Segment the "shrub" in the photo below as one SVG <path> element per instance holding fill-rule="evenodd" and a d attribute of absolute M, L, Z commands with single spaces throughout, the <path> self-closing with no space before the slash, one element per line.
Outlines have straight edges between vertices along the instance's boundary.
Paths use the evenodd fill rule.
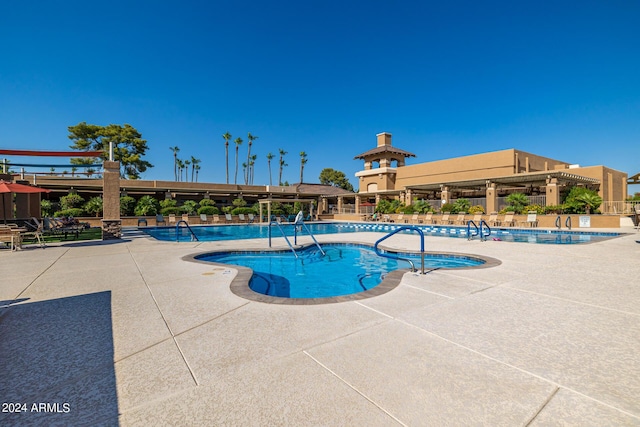
<path fill-rule="evenodd" d="M 485 209 L 480 205 L 474 205 L 469 208 L 468 211 L 469 214 L 476 214 L 480 213 L 484 214 L 485 213 Z"/>
<path fill-rule="evenodd" d="M 575 214 L 591 212 L 592 211 L 596 211 L 601 204 L 602 200 L 596 191 L 581 187 L 572 187 L 567 196 L 564 204 L 566 212 Z"/>
<path fill-rule="evenodd" d="M 533 204 L 535 205 L 528 205 L 523 208 L 524 209 L 523 213 L 527 213 L 531 211 L 533 211 L 540 215 L 544 214 L 545 213 L 545 209 L 543 206 L 537 205 Z"/>
<path fill-rule="evenodd" d="M 65 210 L 73 208 L 81 208 L 81 207 L 85 201 L 82 197 L 77 194 L 70 194 L 60 198 L 60 205 L 62 210 Z"/>
<path fill-rule="evenodd" d="M 164 199 L 159 202 L 160 208 L 177 207 L 177 201 L 174 199 Z"/>
<path fill-rule="evenodd" d="M 170 214 L 176 215 L 180 215 L 184 212 L 182 208 L 180 207 L 175 206 L 171 206 L 169 207 L 165 207 L 160 209 L 160 213 L 163 215 L 172 215 Z"/>
<path fill-rule="evenodd" d="M 54 212 L 54 211 L 58 209 L 57 204 L 55 204 L 48 200 L 41 200 L 41 212 L 43 217 L 51 217 Z"/>
<path fill-rule="evenodd" d="M 140 216 L 147 216 L 156 215 L 160 208 L 160 203 L 156 199 L 148 195 L 146 195 L 141 197 L 135 207 L 134 211 L 135 215 Z"/>
<path fill-rule="evenodd" d="M 470 207 L 470 203 L 468 199 L 464 198 L 460 198 L 455 201 L 453 205 L 454 207 L 452 211 L 450 212 L 455 213 L 468 212 L 468 211 Z"/>
<path fill-rule="evenodd" d="M 211 199 L 202 199 L 199 203 L 199 204 L 201 207 L 208 206 L 215 206 L 215 201 Z"/>
<path fill-rule="evenodd" d="M 133 197 L 129 196 L 124 196 L 120 197 L 120 214 L 123 216 L 128 216 L 133 215 L 136 203 L 136 201 Z"/>
<path fill-rule="evenodd" d="M 102 215 L 103 209 L 103 199 L 98 196 L 89 199 L 84 206 L 84 211 L 91 215 L 95 215 L 96 218 Z"/>
<path fill-rule="evenodd" d="M 232 215 L 244 214 L 253 213 L 251 214 L 256 214 L 256 213 L 253 208 L 249 207 L 235 207 L 231 212 Z M 273 215 L 273 210 L 272 213 Z"/>
<path fill-rule="evenodd" d="M 398 213 L 408 214 L 412 214 L 415 212 L 415 208 L 413 205 L 410 205 L 406 206 L 401 206 L 398 208 L 399 212 Z"/>
<path fill-rule="evenodd" d="M 442 212 L 446 212 L 455 213 L 455 205 L 450 203 L 446 203 L 442 205 L 440 211 Z"/>
<path fill-rule="evenodd" d="M 544 213 L 549 214 L 559 214 L 563 213 L 564 207 L 563 205 L 551 205 L 549 206 L 545 206 L 544 209 Z"/>
<path fill-rule="evenodd" d="M 199 204 L 198 203 L 192 200 L 188 200 L 183 203 L 182 208 L 183 212 L 191 215 L 195 213 L 197 208 L 195 207 Z"/>
<path fill-rule="evenodd" d="M 520 214 L 524 213 L 525 206 L 529 205 L 529 199 L 525 194 L 521 193 L 514 193 L 507 195 L 506 200 L 509 204 L 508 211 L 512 211 L 516 213 L 516 214 Z"/>
<path fill-rule="evenodd" d="M 54 217 L 79 217 L 84 216 L 84 210 L 80 208 L 68 208 L 70 209 L 65 209 L 58 211 L 54 213 Z"/>
<path fill-rule="evenodd" d="M 201 206 L 197 211 L 198 214 L 214 215 L 219 214 L 220 211 L 217 207 L 209 205 L 204 205 L 206 206 Z"/>

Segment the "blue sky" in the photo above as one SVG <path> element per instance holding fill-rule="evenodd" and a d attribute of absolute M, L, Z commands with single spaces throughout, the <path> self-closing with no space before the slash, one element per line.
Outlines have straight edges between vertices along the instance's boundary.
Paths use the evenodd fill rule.
<path fill-rule="evenodd" d="M 119 1 L 108 2 L 64 1 L 3 2 L 0 13 L 0 148 L 68 149 L 67 127 L 83 121 L 100 125 L 130 123 L 149 141 L 146 159 L 156 166 L 143 175 L 144 179 L 173 179 L 173 156 L 169 147 L 179 146 L 181 159 L 193 156 L 202 160 L 199 181 L 225 182 L 223 132 L 242 137 L 240 164 L 246 159 L 247 131 L 259 137 L 251 151 L 257 155 L 254 184 L 268 184 L 266 153 L 287 150 L 283 181 L 298 182 L 301 150 L 309 154 L 303 180 L 317 183 L 320 171 L 328 166 L 344 172 L 357 189 L 355 174 L 364 164 L 352 157 L 375 146 L 377 132 L 392 132 L 394 145 L 418 155 L 409 164 L 512 148 L 582 165 L 606 165 L 632 175 L 640 171 L 640 1 L 462 1 L 446 2 L 424 1 Z M 233 183 L 235 152 L 231 145 L 229 164 Z M 47 158 L 11 159 L 15 161 L 53 162 Z M 273 178 L 277 182 L 277 162 L 272 162 Z"/>

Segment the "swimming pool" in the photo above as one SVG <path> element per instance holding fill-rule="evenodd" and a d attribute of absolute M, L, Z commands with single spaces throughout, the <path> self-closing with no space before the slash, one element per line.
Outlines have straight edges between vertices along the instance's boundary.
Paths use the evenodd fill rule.
<path fill-rule="evenodd" d="M 379 256 L 370 246 L 346 243 L 322 244 L 324 256 L 316 246 L 309 246 L 297 251 L 297 259 L 292 251 L 229 251 L 204 254 L 196 256 L 197 260 L 248 267 L 254 271 L 249 283 L 249 288 L 255 292 L 265 295 L 284 298 L 326 298 L 360 293 L 374 288 L 380 284 L 388 273 L 397 269 L 411 267 L 406 261 L 391 259 Z M 425 253 L 425 269 L 456 268 L 478 267 L 484 265 L 486 260 L 466 255 Z M 419 267 L 421 258 L 417 254 L 392 252 L 399 256 L 411 259 Z"/>
<path fill-rule="evenodd" d="M 568 231 L 533 229 L 523 229 L 493 228 L 489 240 L 495 239 L 501 241 L 544 244 L 574 244 L 595 242 L 618 237 L 619 233 L 606 232 Z M 249 225 L 233 225 L 195 226 L 191 228 L 200 241 L 216 241 L 261 238 L 267 238 L 269 226 L 265 225 L 253 224 Z M 370 232 L 392 232 L 402 224 L 376 223 L 305 223 L 314 235 L 341 233 Z M 186 227 L 152 227 L 142 227 L 142 231 L 159 240 L 184 242 L 191 241 L 192 235 Z M 462 238 L 467 238 L 466 227 L 443 226 L 433 225 L 417 225 L 428 236 Z M 289 224 L 283 224 L 281 228 L 289 237 L 294 235 L 294 226 Z M 280 231 L 273 227 L 273 237 L 281 237 Z"/>

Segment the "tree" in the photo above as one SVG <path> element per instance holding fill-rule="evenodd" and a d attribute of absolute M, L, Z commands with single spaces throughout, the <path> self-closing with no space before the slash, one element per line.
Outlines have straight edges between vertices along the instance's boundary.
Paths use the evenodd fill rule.
<path fill-rule="evenodd" d="M 146 195 L 141 197 L 135 207 L 134 212 L 135 216 L 148 216 L 155 215 L 158 213 L 160 206 L 158 200 L 149 195 Z"/>
<path fill-rule="evenodd" d="M 335 186 L 352 192 L 354 191 L 353 187 L 349 182 L 343 172 L 335 170 L 331 168 L 326 168 L 321 171 L 319 178 L 321 184 Z"/>
<path fill-rule="evenodd" d="M 594 211 L 598 209 L 602 203 L 602 198 L 598 195 L 596 191 L 581 187 L 576 186 L 570 190 L 565 201 L 566 210 L 570 213 L 585 213 L 590 214 L 592 210 Z"/>
<path fill-rule="evenodd" d="M 288 152 L 282 149 L 279 149 L 280 158 L 279 163 L 279 180 L 278 180 L 280 187 L 282 184 L 282 179 L 283 167 L 288 166 L 284 160 L 284 157 L 287 153 Z"/>
<path fill-rule="evenodd" d="M 235 169 L 234 184 L 237 184 L 238 163 L 238 156 L 239 146 L 242 144 L 243 140 L 239 137 L 234 140 L 234 141 L 236 145 L 235 152 Z"/>
<path fill-rule="evenodd" d="M 249 172 L 250 170 L 249 179 L 249 184 L 253 185 L 254 177 L 254 172 L 255 162 L 257 158 L 257 154 L 256 156 L 255 154 L 251 156 L 251 159 L 249 165 Z"/>
<path fill-rule="evenodd" d="M 148 149 L 147 142 L 138 131 L 129 124 L 121 125 L 112 124 L 105 126 L 91 125 L 81 121 L 78 125 L 68 127 L 69 134 L 68 138 L 74 142 L 69 148 L 84 151 L 103 151 L 103 159 L 107 160 L 109 155 L 109 142 L 113 143 L 114 160 L 119 161 L 121 165 L 121 176 L 131 179 L 139 179 L 141 174 L 154 165 L 142 159 Z"/>
<path fill-rule="evenodd" d="M 176 147 L 170 147 L 170 151 L 171 149 L 173 151 L 174 159 L 174 180 L 176 181 L 178 180 L 177 176 L 178 172 L 177 158 L 177 154 L 180 150 L 178 146 L 174 146 Z"/>
<path fill-rule="evenodd" d="M 185 181 L 188 182 L 189 174 L 189 166 L 191 165 L 191 161 L 190 160 L 186 160 L 184 161 L 185 173 Z"/>
<path fill-rule="evenodd" d="M 191 163 L 192 167 L 191 174 L 191 182 L 194 182 L 194 175 L 196 168 L 199 164 L 202 161 L 192 156 L 191 157 Z"/>
<path fill-rule="evenodd" d="M 196 164 L 195 169 L 194 167 L 195 171 L 195 182 L 198 182 L 198 175 L 199 171 L 201 168 L 199 164 Z M 199 160 L 198 163 L 200 162 Z"/>
<path fill-rule="evenodd" d="M 251 160 L 251 149 L 253 141 L 259 138 L 260 137 L 254 136 L 249 132 L 248 133 L 248 148 L 247 161 L 247 165 L 249 165 Z M 245 176 L 245 185 L 249 183 L 249 179 L 250 169 L 248 167 Z"/>
<path fill-rule="evenodd" d="M 229 184 L 229 174 L 228 157 L 228 153 L 229 141 L 232 137 L 232 135 L 228 132 L 222 135 L 222 136 L 225 141 L 225 154 L 226 174 L 226 184 Z"/>
<path fill-rule="evenodd" d="M 307 162 L 307 156 L 306 152 L 302 151 L 301 153 L 300 151 L 300 159 L 301 157 L 300 164 L 300 183 L 303 183 L 303 174 L 304 166 Z"/>
<path fill-rule="evenodd" d="M 523 213 L 524 209 L 529 203 L 529 199 L 525 194 L 521 193 L 511 193 L 506 197 L 506 201 L 509 203 L 509 207 L 507 207 L 507 211 L 512 211 L 518 214 Z"/>
<path fill-rule="evenodd" d="M 272 183 L 271 162 L 271 161 L 274 157 L 273 153 L 269 152 L 266 157 L 267 157 L 268 163 L 269 180 L 269 184 L 271 187 Z"/>
<path fill-rule="evenodd" d="M 184 163 L 181 159 L 177 159 L 178 175 L 178 181 L 182 181 L 182 172 L 184 168 Z"/>
<path fill-rule="evenodd" d="M 84 211 L 90 214 L 94 214 L 97 218 L 103 213 L 103 200 L 101 196 L 96 196 L 89 199 L 84 206 Z"/>

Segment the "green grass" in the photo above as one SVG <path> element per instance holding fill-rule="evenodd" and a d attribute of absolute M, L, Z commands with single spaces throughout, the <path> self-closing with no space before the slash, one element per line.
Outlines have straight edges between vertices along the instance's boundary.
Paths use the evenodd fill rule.
<path fill-rule="evenodd" d="M 64 234 L 44 234 L 43 239 L 45 243 L 66 242 L 77 240 L 102 240 L 102 229 L 98 227 L 94 227 L 83 230 L 76 239 L 75 233 L 68 233 L 66 239 Z M 37 243 L 36 239 L 32 237 L 24 238 L 24 244 Z"/>

